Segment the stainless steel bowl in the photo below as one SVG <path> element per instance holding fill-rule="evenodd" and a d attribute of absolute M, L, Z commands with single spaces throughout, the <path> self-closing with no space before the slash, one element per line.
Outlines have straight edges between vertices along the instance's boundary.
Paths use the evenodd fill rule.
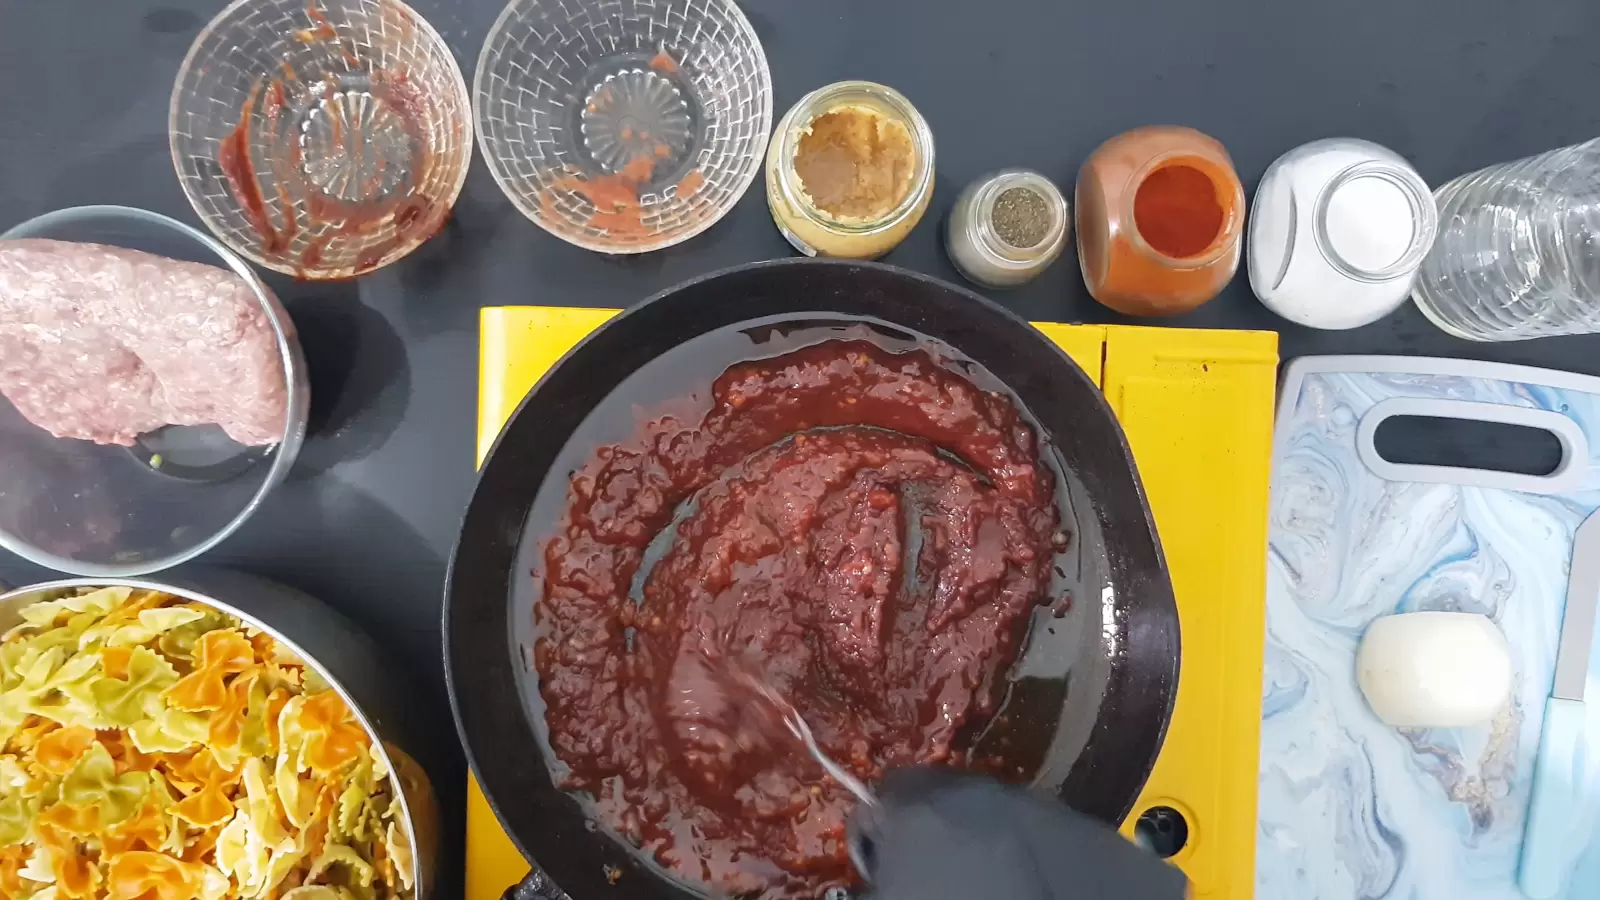
<path fill-rule="evenodd" d="M 373 751 L 387 765 L 399 788 L 397 795 L 411 835 L 417 900 L 429 895 L 435 869 L 439 832 L 439 811 L 433 789 L 423 769 L 405 749 L 416 738 L 404 728 L 407 693 L 394 677 L 397 670 L 376 643 L 340 614 L 311 596 L 264 579 L 224 570 L 194 568 L 167 573 L 162 582 L 140 579 L 77 578 L 41 583 L 0 594 L 0 633 L 19 623 L 22 607 L 74 590 L 121 586 L 168 593 L 212 607 L 272 636 L 313 667 L 343 699 L 371 738 Z"/>
<path fill-rule="evenodd" d="M 76 575 L 113 578 L 145 575 L 191 560 L 223 541 L 248 519 L 292 468 L 306 433 L 310 391 L 303 355 L 294 324 L 270 288 L 250 266 L 214 238 L 171 218 L 144 210 L 115 206 L 86 206 L 55 211 L 24 222 L 0 235 L 0 240 L 34 238 L 110 245 L 176 260 L 208 264 L 234 273 L 248 285 L 274 330 L 287 389 L 287 406 L 282 431 L 275 444 L 248 447 L 234 442 L 217 426 L 168 426 L 140 436 L 132 448 L 55 437 L 27 421 L 6 399 L 0 402 L 0 546 L 41 566 Z"/>

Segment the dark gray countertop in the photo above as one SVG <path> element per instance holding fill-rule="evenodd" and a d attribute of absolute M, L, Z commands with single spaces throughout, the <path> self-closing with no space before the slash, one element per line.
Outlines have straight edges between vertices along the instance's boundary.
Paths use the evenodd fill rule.
<path fill-rule="evenodd" d="M 886 261 L 959 281 L 942 252 L 938 222 L 963 183 L 985 170 L 1011 165 L 1034 167 L 1070 186 L 1080 160 L 1100 141 L 1127 128 L 1148 123 L 1186 123 L 1226 144 L 1249 188 L 1277 154 L 1309 139 L 1347 134 L 1380 142 L 1411 158 L 1428 182 L 1600 134 L 1591 87 L 1600 71 L 1600 6 L 1588 0 L 1432 0 L 1288 2 L 1270 0 L 1074 2 L 1070 0 L 744 0 L 774 71 L 776 118 L 804 92 L 833 80 L 864 77 L 897 86 L 922 110 L 936 134 L 939 176 L 933 206 L 919 228 Z M 461 771 L 442 681 L 439 642 L 440 597 L 446 559 L 473 482 L 478 308 L 510 304 L 621 306 L 716 267 L 791 253 L 771 223 L 759 183 L 725 220 L 689 244 L 640 258 L 611 260 L 569 247 L 520 217 L 479 161 L 446 231 L 407 260 L 351 284 L 313 285 L 269 278 L 297 320 L 312 369 L 314 431 L 295 474 L 239 533 L 207 558 L 309 590 L 351 615 L 416 669 L 438 721 L 437 745 L 426 754 L 459 840 Z M 64 205 L 112 203 L 144 207 L 198 224 L 173 175 L 166 137 L 169 90 L 190 41 L 223 0 L 7 0 L 0 13 L 0 228 Z M 1226 293 L 1197 312 L 1162 324 L 1280 330 L 1283 354 L 1376 353 L 1475 357 L 1600 374 L 1600 338 L 1571 338 L 1477 346 L 1438 333 L 1411 307 L 1373 326 L 1339 334 L 1314 332 L 1279 321 L 1255 301 L 1242 274 Z M 1088 297 L 1070 256 L 1022 291 L 992 295 L 1031 319 L 1116 322 Z M 500 0 L 415 0 L 414 4 L 451 42 L 469 78 Z M 23 583 L 47 574 L 0 555 L 0 581 Z M 456 870 L 445 872 L 441 897 L 459 891 Z"/>

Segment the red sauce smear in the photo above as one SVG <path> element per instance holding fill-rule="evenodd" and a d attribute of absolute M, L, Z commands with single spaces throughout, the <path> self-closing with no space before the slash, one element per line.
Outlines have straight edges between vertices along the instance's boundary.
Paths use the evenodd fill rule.
<path fill-rule="evenodd" d="M 694 194 L 704 184 L 705 179 L 702 173 L 697 169 L 689 172 L 677 183 L 676 193 L 679 198 L 687 198 Z"/>
<path fill-rule="evenodd" d="M 562 786 L 594 795 L 599 818 L 678 877 L 726 893 L 798 899 L 853 882 L 844 835 L 852 798 L 803 755 L 731 720 L 705 687 L 707 660 L 733 659 L 797 708 L 826 752 L 869 783 L 893 765 L 967 763 L 960 741 L 994 714 L 1028 614 L 1045 598 L 1057 527 L 1052 476 L 1040 463 L 1036 437 L 1007 396 L 984 391 L 919 350 L 896 354 L 862 341 L 831 341 L 774 358 L 735 365 L 714 380 L 711 410 L 698 422 L 663 416 L 626 443 L 601 447 L 572 477 L 563 519 L 544 547 L 535 656 L 552 747 L 569 772 Z M 647 548 L 691 497 L 692 508 L 666 539 L 671 544 L 645 577 L 639 604 L 628 595 Z"/>
<path fill-rule="evenodd" d="M 338 32 L 324 12 L 316 6 L 315 0 L 306 5 L 306 13 L 313 23 L 313 28 L 294 31 L 295 38 L 303 43 L 309 44 L 327 41 L 333 41 L 346 64 L 353 69 L 359 68 L 360 62 L 358 57 L 341 39 Z M 410 21 L 402 17 L 402 21 Z"/>
<path fill-rule="evenodd" d="M 316 26 L 313 30 L 313 34 L 327 38 L 337 38 L 337 33 L 323 11 L 317 8 L 314 2 L 307 4 L 307 14 L 312 19 Z"/>
<path fill-rule="evenodd" d="M 605 230 L 612 236 L 625 241 L 648 238 L 656 232 L 644 222 L 646 212 L 639 200 L 640 191 L 652 179 L 657 160 L 670 156 L 671 150 L 666 144 L 655 144 L 651 155 L 643 155 L 633 158 L 617 174 L 586 177 L 575 175 L 559 178 L 541 197 L 541 207 L 550 222 L 559 223 L 563 220 L 556 208 L 555 191 L 567 191 L 581 196 L 594 207 L 585 220 L 586 226 Z M 690 170 L 676 185 L 678 198 L 687 198 L 700 188 L 705 179 L 700 170 Z"/>
<path fill-rule="evenodd" d="M 266 252 L 280 253 L 292 246 L 298 230 L 296 218 L 286 212 L 293 208 L 288 186 L 294 177 L 293 169 L 299 162 L 297 142 L 294 158 L 287 161 L 281 154 L 274 155 L 272 160 L 273 178 L 280 209 L 285 210 L 283 231 L 277 237 L 277 246 Z M 264 108 L 267 132 L 271 134 L 279 133 L 288 104 L 282 81 L 275 79 L 270 84 L 267 102 Z"/>
<path fill-rule="evenodd" d="M 251 158 L 251 125 L 254 115 L 254 109 L 261 86 L 257 81 L 241 108 L 239 122 L 222 141 L 219 147 L 217 160 L 232 193 L 246 218 L 262 239 L 263 251 L 267 256 L 281 253 L 285 245 L 268 217 L 262 192 L 256 176 Z"/>
<path fill-rule="evenodd" d="M 651 68 L 664 73 L 669 74 L 677 72 L 679 67 L 676 62 L 664 49 L 659 52 L 651 59 L 649 64 Z"/>
<path fill-rule="evenodd" d="M 643 209 L 638 198 L 641 187 L 650 181 L 657 163 L 650 155 L 632 158 L 617 174 L 592 177 L 570 176 L 559 179 L 552 186 L 552 190 L 576 193 L 588 201 L 594 208 L 586 220 L 587 226 L 606 230 L 614 236 L 626 238 L 643 238 L 651 232 L 643 223 Z M 554 221 L 560 221 L 554 207 L 554 197 L 547 191 L 540 199 L 547 215 Z"/>

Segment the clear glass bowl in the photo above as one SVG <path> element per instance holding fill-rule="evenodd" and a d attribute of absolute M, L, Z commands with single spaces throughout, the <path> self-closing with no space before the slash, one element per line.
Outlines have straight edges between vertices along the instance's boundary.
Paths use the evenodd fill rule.
<path fill-rule="evenodd" d="M 218 426 L 169 426 L 141 436 L 133 447 L 102 445 L 82 440 L 57 438 L 23 418 L 7 399 L 0 399 L 0 546 L 36 564 L 82 576 L 125 577 L 155 572 L 201 555 L 237 529 L 290 471 L 306 433 L 309 392 L 304 361 L 292 323 L 274 295 L 250 266 L 212 237 L 163 215 L 126 207 L 96 206 L 60 210 L 32 219 L 0 235 L 0 240 L 34 238 L 105 244 L 228 269 L 247 282 L 273 325 L 288 386 L 288 404 L 282 435 L 277 444 L 250 448 L 231 441 Z"/>
<path fill-rule="evenodd" d="M 182 188 L 205 224 L 234 250 L 258 264 L 302 278 L 344 278 L 366 273 L 404 257 L 442 228 L 462 187 L 471 161 L 471 106 L 461 71 L 445 42 L 429 24 L 399 0 L 236 0 L 202 30 L 183 61 L 170 99 L 169 136 L 173 160 Z"/>
<path fill-rule="evenodd" d="M 741 198 L 761 167 L 772 120 L 771 79 L 763 49 L 747 18 L 731 0 L 512 0 L 495 23 L 479 59 L 473 90 L 479 143 L 495 180 L 524 215 L 553 234 L 583 248 L 613 254 L 648 252 L 685 241 L 714 224 Z"/>

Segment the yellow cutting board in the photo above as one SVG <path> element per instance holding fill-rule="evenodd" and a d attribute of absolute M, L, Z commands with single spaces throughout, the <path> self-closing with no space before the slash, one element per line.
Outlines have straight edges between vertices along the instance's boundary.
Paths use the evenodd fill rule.
<path fill-rule="evenodd" d="M 1170 859 L 1187 873 L 1196 899 L 1245 900 L 1253 895 L 1255 822 L 1263 642 L 1268 487 L 1278 343 L 1275 333 L 1035 323 L 1099 382 L 1127 435 L 1152 506 L 1177 596 L 1182 646 L 1180 682 L 1166 741 L 1141 797 L 1121 830 L 1130 837 L 1140 814 L 1154 807 L 1168 807 L 1181 815 L 1188 828 L 1188 842 Z M 481 313 L 478 457 L 480 462 L 527 391 L 563 354 L 617 311 L 542 307 L 485 308 Z M 466 900 L 494 900 L 528 870 L 475 783 L 469 784 Z"/>

